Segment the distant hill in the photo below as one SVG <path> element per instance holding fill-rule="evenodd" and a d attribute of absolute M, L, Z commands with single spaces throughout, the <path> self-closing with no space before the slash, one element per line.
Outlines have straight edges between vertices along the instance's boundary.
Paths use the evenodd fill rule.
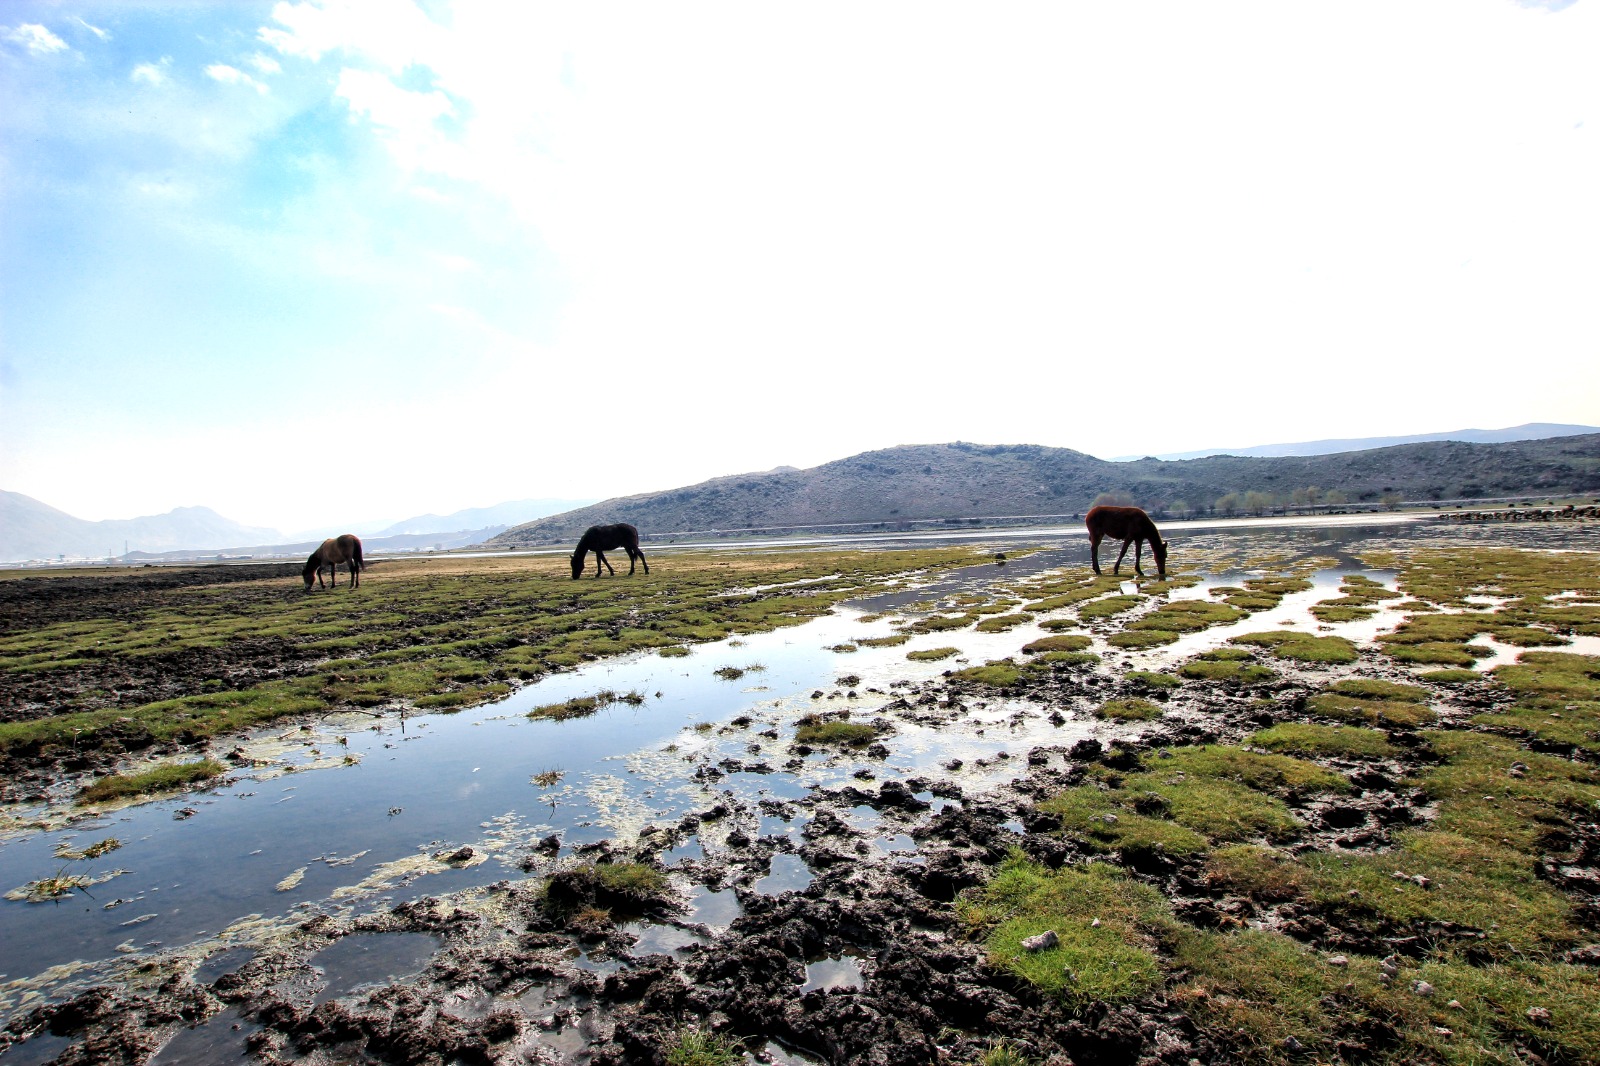
<path fill-rule="evenodd" d="M 1354 439 L 1332 439 L 1283 444 L 1262 445 L 1243 448 L 1216 448 L 1178 453 L 1168 453 L 1149 457 L 1167 460 L 1182 460 L 1221 455 L 1265 457 L 1307 456 L 1339 453 L 1434 441 L 1456 441 L 1472 443 L 1498 443 L 1600 433 L 1600 427 L 1544 423 L 1530 423 L 1519 426 L 1495 430 L 1467 429 L 1441 433 Z M 1120 456 L 1110 460 L 1116 462 L 1130 461 L 1147 456 Z"/>
<path fill-rule="evenodd" d="M 1177 461 L 1149 458 L 1128 462 L 1109 462 L 1073 450 L 1030 445 L 983 445 L 963 443 L 905 446 L 864 453 L 806 470 L 787 469 L 719 478 L 688 487 L 621 498 L 514 527 L 487 541 L 492 548 L 569 542 L 591 524 L 624 521 L 637 525 L 645 536 L 673 533 L 800 528 L 852 523 L 893 525 L 900 522 L 1083 513 L 1101 494 L 1114 493 L 1153 512 L 1208 510 L 1231 494 L 1244 511 L 1244 494 L 1291 503 L 1296 489 L 1338 490 L 1352 505 L 1390 499 L 1426 501 L 1560 493 L 1600 494 L 1600 433 L 1499 444 L 1432 442 L 1317 456 L 1263 458 L 1223 456 Z"/>
<path fill-rule="evenodd" d="M 483 507 L 463 509 L 447 515 L 423 514 L 397 521 L 353 521 L 296 531 L 287 538 L 293 542 L 317 540 L 347 532 L 358 534 L 365 542 L 369 539 L 458 533 L 494 527 L 508 527 L 594 503 L 593 497 L 581 499 L 540 498 L 510 501 Z"/>
<path fill-rule="evenodd" d="M 594 498 L 580 499 L 531 499 L 505 502 L 491 506 L 465 509 L 443 516 L 428 514 L 413 517 L 392 524 L 372 535 L 379 538 L 423 534 L 450 533 L 466 530 L 477 530 L 492 526 L 512 526 L 596 503 Z"/>
<path fill-rule="evenodd" d="M 205 507 L 181 507 L 165 514 L 127 519 L 92 521 L 77 518 L 20 493 L 0 490 L 0 562 L 70 558 L 102 558 L 122 555 L 125 549 L 155 552 L 233 544 L 270 542 L 284 539 L 280 531 L 238 524 Z"/>

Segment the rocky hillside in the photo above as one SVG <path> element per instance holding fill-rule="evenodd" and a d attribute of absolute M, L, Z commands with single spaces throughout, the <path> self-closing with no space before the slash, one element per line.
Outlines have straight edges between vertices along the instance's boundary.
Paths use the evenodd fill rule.
<path fill-rule="evenodd" d="M 1239 511 L 1306 501 L 1305 490 L 1320 490 L 1322 502 L 1366 503 L 1470 499 L 1538 494 L 1600 493 L 1600 434 L 1497 444 L 1431 442 L 1327 455 L 1266 458 L 1222 456 L 1176 461 L 1151 458 L 1112 463 L 1072 450 L 1029 445 L 944 444 L 905 446 L 864 453 L 807 470 L 790 469 L 726 477 L 682 488 L 616 499 L 511 528 L 488 542 L 495 547 L 542 545 L 571 540 L 593 523 L 627 521 L 647 535 L 724 530 L 765 530 L 826 525 L 1077 514 L 1104 494 L 1116 494 L 1155 513 Z"/>

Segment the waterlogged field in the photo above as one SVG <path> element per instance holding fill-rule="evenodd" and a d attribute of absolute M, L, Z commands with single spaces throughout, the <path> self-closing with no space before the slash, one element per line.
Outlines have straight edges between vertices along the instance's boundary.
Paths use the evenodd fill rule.
<path fill-rule="evenodd" d="M 1083 543 L 965 547 L 660 553 L 651 575 L 570 582 L 561 559 L 413 560 L 374 566 L 358 591 L 305 597 L 296 574 L 119 595 L 113 579 L 52 600 L 2 633 L 6 810 L 0 841 L 3 1063 L 248 1061 L 738 1062 L 1043 1062 L 1053 1054 L 1081 1061 L 1588 1062 L 1600 1057 L 1600 563 L 1584 527 L 1525 551 L 1521 531 L 1414 527 L 1205 532 L 1175 540 L 1169 581 L 1136 583 L 1089 572 Z"/>

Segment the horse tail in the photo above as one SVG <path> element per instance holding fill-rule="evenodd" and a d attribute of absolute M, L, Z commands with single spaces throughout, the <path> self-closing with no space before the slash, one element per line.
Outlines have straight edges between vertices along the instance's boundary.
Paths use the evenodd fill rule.
<path fill-rule="evenodd" d="M 352 538 L 354 542 L 352 550 L 351 559 L 352 563 L 356 570 L 361 570 L 365 569 L 362 545 L 359 538 Z"/>

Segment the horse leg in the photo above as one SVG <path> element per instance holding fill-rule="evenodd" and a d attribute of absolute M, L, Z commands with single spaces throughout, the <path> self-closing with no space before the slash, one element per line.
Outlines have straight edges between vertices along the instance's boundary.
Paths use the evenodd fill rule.
<path fill-rule="evenodd" d="M 1098 560 L 1098 550 L 1102 539 L 1102 535 L 1098 533 L 1091 533 L 1091 563 L 1093 571 L 1098 576 L 1101 572 Z"/>
<path fill-rule="evenodd" d="M 603 552 L 596 550 L 597 561 L 597 577 L 600 577 L 600 568 L 599 564 L 604 564 L 605 569 L 614 577 L 615 571 Z"/>
<path fill-rule="evenodd" d="M 1120 564 L 1124 559 L 1130 544 L 1135 543 L 1126 539 L 1123 543 L 1113 570 L 1114 576 L 1120 576 Z"/>
<path fill-rule="evenodd" d="M 647 576 L 650 572 L 647 559 L 641 548 L 637 553 L 639 561 L 644 564 L 644 570 Z"/>
<path fill-rule="evenodd" d="M 629 576 L 633 576 L 635 572 L 636 562 L 636 552 L 634 549 L 625 547 L 630 561 L 630 565 Z"/>
<path fill-rule="evenodd" d="M 1135 551 L 1135 572 L 1140 578 L 1144 576 L 1141 565 L 1141 559 L 1143 540 L 1142 538 L 1135 538 L 1133 542 Z"/>

